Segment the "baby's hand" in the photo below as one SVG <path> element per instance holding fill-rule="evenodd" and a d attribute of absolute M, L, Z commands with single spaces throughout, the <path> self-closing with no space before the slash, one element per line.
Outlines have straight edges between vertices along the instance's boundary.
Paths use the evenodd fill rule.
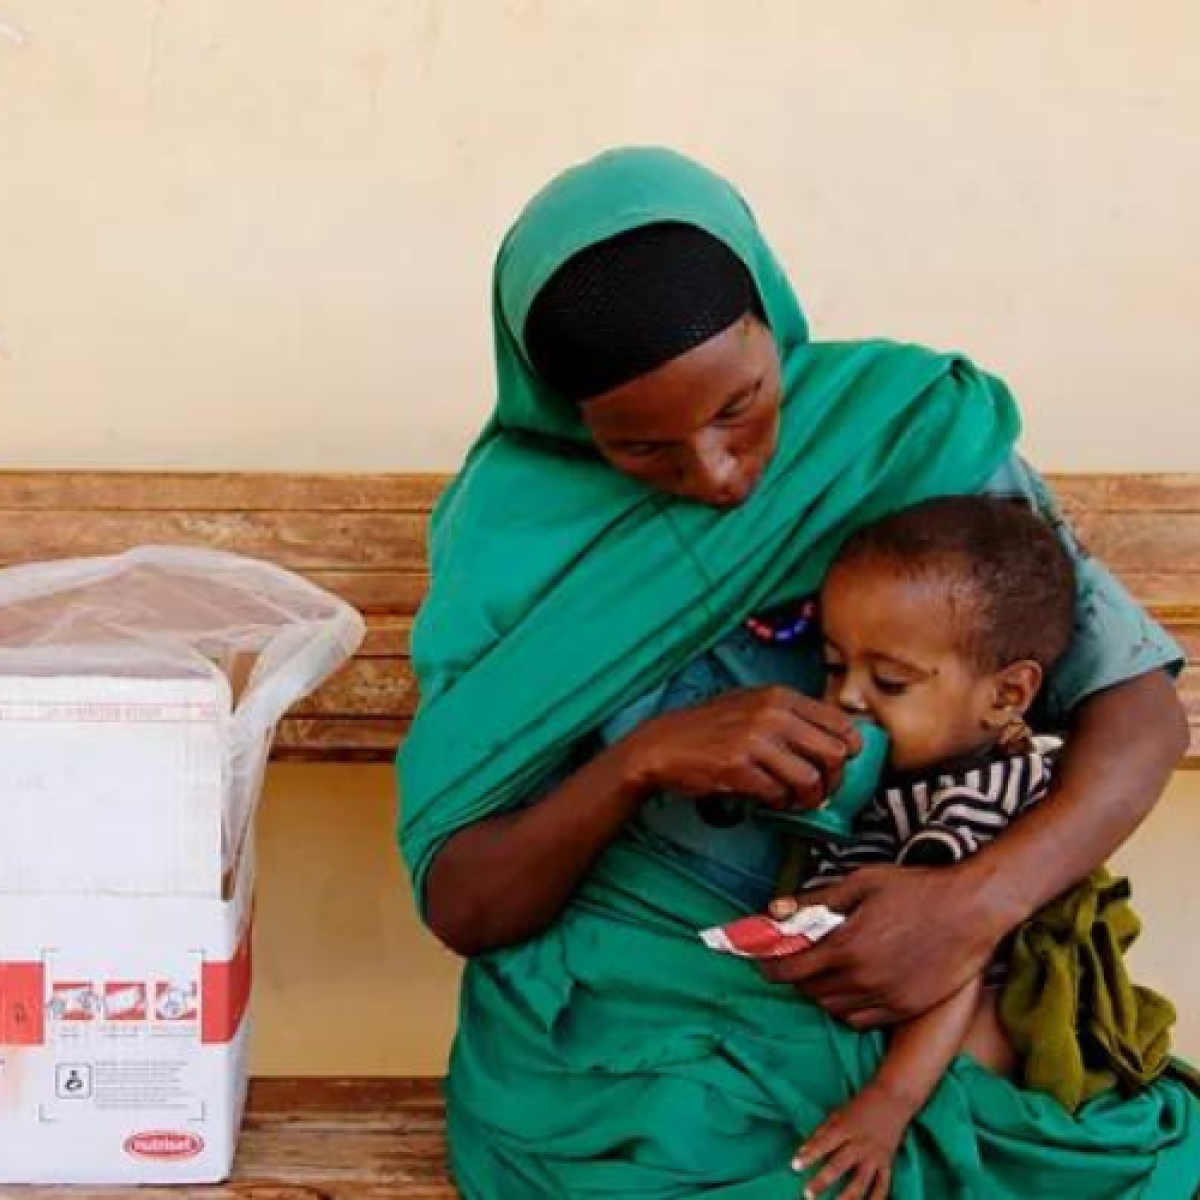
<path fill-rule="evenodd" d="M 805 1187 L 804 1200 L 818 1200 L 840 1180 L 848 1176 L 839 1200 L 888 1200 L 894 1156 L 906 1129 L 915 1114 L 911 1106 L 899 1096 L 873 1081 L 843 1107 L 832 1114 L 801 1147 L 792 1165 L 798 1172 L 823 1164 Z"/>

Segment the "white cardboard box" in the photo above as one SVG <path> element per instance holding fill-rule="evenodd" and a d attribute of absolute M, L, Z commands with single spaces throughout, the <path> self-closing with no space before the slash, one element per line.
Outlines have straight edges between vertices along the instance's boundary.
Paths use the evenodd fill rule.
<path fill-rule="evenodd" d="M 222 816 L 231 702 L 228 684 L 222 676 L 167 678 L 110 677 L 101 675 L 36 677 L 0 675 L 0 892 L 64 894 L 186 895 L 216 897 L 222 893 Z"/>
<path fill-rule="evenodd" d="M 230 898 L 0 895 L 0 1183 L 165 1184 L 215 1182 L 226 1178 L 231 1168 L 245 1099 L 253 861 L 248 849 Z"/>
<path fill-rule="evenodd" d="M 0 1183 L 186 1184 L 220 1181 L 231 1169 L 246 1091 L 253 845 L 246 845 L 226 895 L 222 888 L 221 824 L 229 701 L 223 679 L 0 678 Z"/>

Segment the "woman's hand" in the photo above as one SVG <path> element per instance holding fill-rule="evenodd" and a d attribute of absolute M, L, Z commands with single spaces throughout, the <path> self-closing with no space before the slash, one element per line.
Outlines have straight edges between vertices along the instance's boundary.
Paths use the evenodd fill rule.
<path fill-rule="evenodd" d="M 899 1022 L 920 1015 L 982 973 L 1007 929 L 1005 922 L 989 910 L 984 895 L 969 872 L 969 862 L 952 867 L 922 868 L 882 866 L 861 868 L 837 883 L 805 892 L 797 901 L 801 905 L 822 904 L 847 916 L 845 923 L 815 946 L 800 953 L 763 964 L 764 973 L 773 981 L 793 985 L 803 994 L 854 1028 L 867 1029 Z"/>
<path fill-rule="evenodd" d="M 861 737 L 850 719 L 839 709 L 781 686 L 732 691 L 698 706 L 672 712 L 650 720 L 629 736 L 625 747 L 647 792 L 670 791 L 696 796 L 743 796 L 776 808 L 815 808 L 839 785 L 845 760 L 861 750 Z"/>

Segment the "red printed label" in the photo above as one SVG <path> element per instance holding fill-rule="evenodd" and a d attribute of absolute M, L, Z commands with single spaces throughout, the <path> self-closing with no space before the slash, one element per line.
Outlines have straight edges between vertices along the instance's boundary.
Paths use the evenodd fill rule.
<path fill-rule="evenodd" d="M 777 920 L 765 915 L 754 915 L 736 920 L 726 925 L 702 930 L 699 936 L 709 948 L 719 952 L 752 959 L 770 959 L 790 956 L 805 951 L 843 923 L 845 917 L 818 905 L 799 909 L 787 918 Z"/>
<path fill-rule="evenodd" d="M 39 963 L 0 963 L 0 1047 L 37 1046 L 45 1041 L 44 991 L 45 986 L 43 965 Z"/>
<path fill-rule="evenodd" d="M 103 1003 L 106 1020 L 126 1022 L 147 1020 L 148 1016 L 147 990 L 145 984 L 132 982 L 114 982 L 105 985 Z"/>
<path fill-rule="evenodd" d="M 252 959 L 251 946 L 251 930 L 248 926 L 234 959 L 227 962 L 204 963 L 202 967 L 201 988 L 201 1044 L 224 1044 L 230 1042 L 238 1032 L 248 1004 L 250 992 Z"/>
<path fill-rule="evenodd" d="M 191 1133 L 164 1131 L 149 1131 L 132 1135 L 124 1143 L 124 1151 L 132 1157 L 158 1161 L 179 1161 L 197 1157 L 205 1147 L 202 1137 Z"/>

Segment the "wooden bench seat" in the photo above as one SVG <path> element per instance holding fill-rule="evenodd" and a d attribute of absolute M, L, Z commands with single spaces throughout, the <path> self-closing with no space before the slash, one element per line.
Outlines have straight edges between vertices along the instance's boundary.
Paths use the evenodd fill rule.
<path fill-rule="evenodd" d="M 340 594 L 366 614 L 368 639 L 352 664 L 282 722 L 274 753 L 277 758 L 325 761 L 382 761 L 391 758 L 416 705 L 408 642 L 412 619 L 426 588 L 425 531 L 429 511 L 446 478 L 433 475 L 212 474 L 0 471 L 0 565 L 57 557 L 114 553 L 142 543 L 197 544 L 273 560 Z M 214 1200 L 381 1200 L 454 1196 L 445 1174 L 441 1099 L 429 1080 L 256 1080 L 234 1180 L 220 1188 L 188 1189 L 187 1195 Z M 1125 580 L 1137 598 L 1176 635 L 1192 656 L 1200 653 L 1200 475 L 1064 475 L 1051 479 L 1086 544 Z M 1200 671 L 1188 670 L 1181 685 L 1193 734 L 1188 766 L 1200 765 Z M 123 1195 L 119 1192 L 0 1188 L 0 1196 L 34 1200 Z M 178 1192 L 140 1190 L 136 1199 L 177 1196 Z"/>

